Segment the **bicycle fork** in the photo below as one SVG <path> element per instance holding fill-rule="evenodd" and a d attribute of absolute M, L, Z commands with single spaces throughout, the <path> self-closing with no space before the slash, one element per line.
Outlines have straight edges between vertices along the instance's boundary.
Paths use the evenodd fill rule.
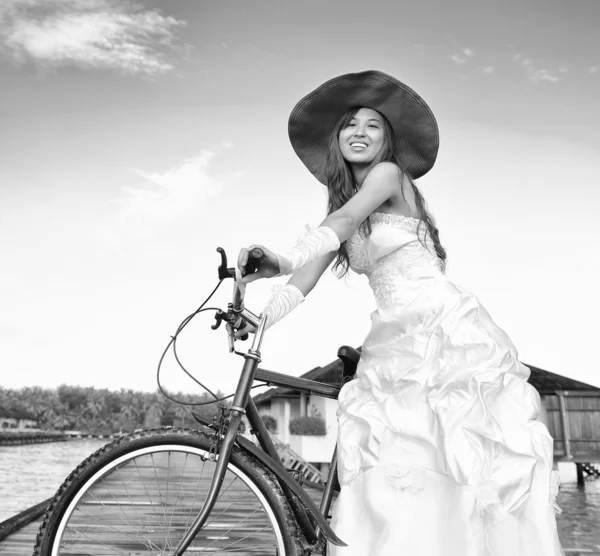
<path fill-rule="evenodd" d="M 173 554 L 175 556 L 182 556 L 206 521 L 216 502 L 226 473 L 228 464 L 241 420 L 244 413 L 248 397 L 260 360 L 260 346 L 262 339 L 263 326 L 259 326 L 252 347 L 244 357 L 245 361 L 230 411 L 230 416 L 227 431 L 219 447 L 217 463 L 211 484 L 204 505 L 191 527 L 177 546 Z"/>

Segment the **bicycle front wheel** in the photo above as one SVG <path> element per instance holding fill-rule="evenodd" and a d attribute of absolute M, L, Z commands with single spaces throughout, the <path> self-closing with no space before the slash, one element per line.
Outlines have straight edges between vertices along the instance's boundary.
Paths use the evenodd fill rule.
<path fill-rule="evenodd" d="M 108 444 L 86 459 L 66 480 L 49 505 L 38 534 L 34 556 L 95 555 L 170 556 L 201 510 L 217 464 L 208 458 L 211 439 L 206 433 L 188 429 L 169 429 L 139 431 Z M 297 525 L 278 483 L 256 460 L 235 446 L 216 505 L 186 553 L 208 552 L 212 554 L 247 554 L 299 556 L 302 552 Z"/>

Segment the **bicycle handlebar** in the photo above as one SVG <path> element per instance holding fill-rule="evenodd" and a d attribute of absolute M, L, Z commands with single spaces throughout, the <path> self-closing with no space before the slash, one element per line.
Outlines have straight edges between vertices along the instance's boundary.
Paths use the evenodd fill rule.
<path fill-rule="evenodd" d="M 237 283 L 237 275 L 236 268 L 227 267 L 227 257 L 224 249 L 218 246 L 217 250 L 221 256 L 221 263 L 218 268 L 219 279 L 234 278 L 234 288 L 232 302 L 228 304 L 229 311 L 226 313 L 219 311 L 216 316 L 216 324 L 211 327 L 217 329 L 223 319 L 231 325 L 235 324 L 236 319 L 241 316 L 242 320 L 240 328 L 247 322 L 258 328 L 261 319 L 249 311 L 244 307 L 245 285 Z M 251 252 L 245 268 L 245 275 L 255 272 L 264 254 L 263 250 L 259 248 L 254 248 Z M 229 330 L 230 344 L 230 351 L 234 351 L 233 344 L 233 333 Z M 240 339 L 244 340 L 248 338 L 247 334 Z"/>
<path fill-rule="evenodd" d="M 252 274 L 258 269 L 260 261 L 263 257 L 264 253 L 262 249 L 257 247 L 250 251 L 250 255 L 245 268 L 246 271 L 244 275 Z"/>
<path fill-rule="evenodd" d="M 217 251 L 221 256 L 221 263 L 218 268 L 218 273 L 219 281 L 230 277 L 236 278 L 236 268 L 227 267 L 227 257 L 224 249 L 218 246 Z M 245 268 L 246 271 L 244 275 L 253 273 L 257 270 L 260 261 L 264 255 L 263 249 L 257 247 L 251 250 L 250 255 Z"/>

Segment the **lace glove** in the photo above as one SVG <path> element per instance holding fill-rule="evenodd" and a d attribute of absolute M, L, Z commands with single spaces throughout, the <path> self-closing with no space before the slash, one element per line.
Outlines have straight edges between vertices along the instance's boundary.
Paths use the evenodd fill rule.
<path fill-rule="evenodd" d="M 302 267 L 320 256 L 339 249 L 340 245 L 339 239 L 336 234 L 331 228 L 324 226 L 320 226 L 313 230 L 308 232 L 297 244 L 292 250 L 284 254 L 277 254 L 280 271 L 280 275 L 292 274 Z"/>
<path fill-rule="evenodd" d="M 262 313 L 267 316 L 265 330 L 281 319 L 301 303 L 305 298 L 301 291 L 295 285 L 287 284 L 279 289 L 271 298 Z"/>

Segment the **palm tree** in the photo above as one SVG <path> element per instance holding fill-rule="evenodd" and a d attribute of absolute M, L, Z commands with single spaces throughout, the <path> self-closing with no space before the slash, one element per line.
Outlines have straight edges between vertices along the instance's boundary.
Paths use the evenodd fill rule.
<path fill-rule="evenodd" d="M 180 404 L 174 409 L 174 413 L 176 418 L 180 418 L 181 420 L 180 426 L 185 426 L 185 418 L 189 415 L 191 411 L 189 406 L 181 404 Z"/>
<path fill-rule="evenodd" d="M 55 426 L 54 423 L 58 417 L 66 413 L 66 409 L 59 401 L 57 396 L 48 396 L 43 401 L 41 405 L 41 420 L 43 425 L 50 426 Z"/>
<path fill-rule="evenodd" d="M 163 410 L 164 410 L 162 398 L 160 398 L 155 394 L 147 401 L 146 410 L 146 425 L 153 427 L 160 426 L 161 419 L 163 414 Z"/>
<path fill-rule="evenodd" d="M 52 424 L 55 428 L 63 430 L 72 428 L 71 427 L 73 417 L 65 411 L 59 414 L 53 419 Z"/>

